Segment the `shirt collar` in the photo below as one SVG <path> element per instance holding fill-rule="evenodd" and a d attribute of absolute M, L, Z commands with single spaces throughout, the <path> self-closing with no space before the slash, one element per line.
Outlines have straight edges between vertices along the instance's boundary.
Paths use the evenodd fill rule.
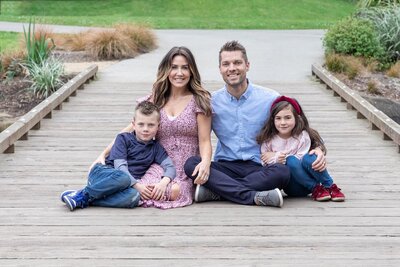
<path fill-rule="evenodd" d="M 239 99 L 239 100 L 242 99 L 247 100 L 250 96 L 253 90 L 253 87 L 249 80 L 247 78 L 247 83 L 248 85 L 245 92 L 243 93 Z M 226 83 L 224 87 L 225 89 L 226 95 L 228 96 L 231 101 L 236 100 L 237 100 L 236 97 L 232 96 L 229 92 L 227 88 Z"/>
<path fill-rule="evenodd" d="M 140 141 L 137 139 L 135 131 L 133 131 L 132 134 L 134 137 L 134 138 L 136 141 L 137 142 L 141 144 L 143 144 L 147 146 L 147 145 L 151 145 L 155 143 L 155 140 L 153 139 L 145 143 L 141 141 Z"/>

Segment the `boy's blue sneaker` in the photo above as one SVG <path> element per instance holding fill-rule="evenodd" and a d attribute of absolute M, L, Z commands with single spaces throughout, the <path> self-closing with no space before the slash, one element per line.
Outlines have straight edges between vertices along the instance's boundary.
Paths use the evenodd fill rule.
<path fill-rule="evenodd" d="M 68 195 L 72 193 L 77 192 L 77 190 L 67 190 L 63 192 L 62 192 L 60 196 L 60 199 L 64 204 L 65 202 L 63 198 L 65 195 Z"/>
<path fill-rule="evenodd" d="M 72 211 L 78 207 L 81 208 L 86 208 L 89 204 L 89 200 L 88 196 L 84 194 L 83 190 L 78 190 L 80 191 L 76 191 L 69 194 L 65 194 L 62 198 L 64 202 L 69 208 Z"/>

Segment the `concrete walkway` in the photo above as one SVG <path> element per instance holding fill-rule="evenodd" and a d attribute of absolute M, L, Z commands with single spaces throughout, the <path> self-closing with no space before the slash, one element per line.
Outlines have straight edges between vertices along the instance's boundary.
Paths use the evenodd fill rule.
<path fill-rule="evenodd" d="M 323 50 L 321 43 L 324 31 L 318 30 L 275 31 L 271 30 L 155 30 L 158 40 L 159 48 L 151 53 L 142 55 L 134 59 L 125 60 L 107 69 L 102 75 L 102 79 L 109 81 L 149 82 L 154 80 L 158 64 L 169 49 L 174 46 L 186 46 L 191 49 L 196 58 L 201 75 L 204 82 L 210 82 L 221 81 L 218 66 L 218 50 L 226 41 L 238 40 L 246 47 L 251 65 L 249 77 L 253 82 L 293 82 L 309 80 L 311 74 L 310 67 L 313 62 L 322 62 Z M 92 27 L 64 26 L 59 25 L 43 25 L 55 32 L 64 33 L 69 32 L 73 33 L 93 29 Z M 23 32 L 23 24 L 27 28 L 27 24 L 8 22 L 0 22 L 0 31 L 6 31 Z"/>

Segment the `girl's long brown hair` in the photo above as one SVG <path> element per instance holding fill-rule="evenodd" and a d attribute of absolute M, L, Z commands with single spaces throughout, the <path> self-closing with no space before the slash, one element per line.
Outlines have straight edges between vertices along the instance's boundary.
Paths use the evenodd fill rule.
<path fill-rule="evenodd" d="M 311 149 L 318 147 L 320 147 L 322 151 L 326 153 L 326 148 L 323 142 L 321 137 L 317 131 L 309 126 L 309 122 L 305 115 L 303 110 L 299 104 L 301 111 L 301 115 L 299 115 L 290 103 L 286 101 L 281 101 L 276 104 L 272 107 L 270 116 L 264 125 L 262 129 L 256 139 L 259 144 L 270 141 L 278 132 L 275 126 L 274 121 L 275 117 L 281 110 L 289 108 L 292 112 L 295 118 L 295 126 L 292 131 L 292 136 L 296 136 L 300 135 L 303 130 L 307 131 L 310 137 L 311 141 Z"/>
<path fill-rule="evenodd" d="M 164 57 L 160 63 L 158 67 L 157 79 L 153 86 L 153 90 L 152 95 L 154 103 L 159 107 L 162 108 L 167 102 L 171 92 L 171 84 L 168 78 L 171 68 L 172 62 L 175 56 L 181 55 L 181 56 L 185 57 L 188 63 L 190 72 L 190 78 L 188 86 L 189 91 L 193 94 L 196 103 L 205 114 L 207 116 L 211 116 L 211 96 L 209 92 L 202 87 L 201 82 L 201 78 L 193 55 L 189 49 L 185 47 L 181 46 L 182 47 L 173 47 Z"/>

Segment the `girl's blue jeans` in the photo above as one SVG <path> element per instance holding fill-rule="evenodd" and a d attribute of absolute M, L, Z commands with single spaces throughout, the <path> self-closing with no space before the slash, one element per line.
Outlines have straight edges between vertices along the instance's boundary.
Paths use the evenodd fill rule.
<path fill-rule="evenodd" d="M 284 189 L 285 193 L 289 196 L 298 197 L 302 197 L 306 196 L 311 193 L 316 185 L 321 184 L 325 187 L 330 187 L 333 183 L 333 181 L 327 170 L 320 172 L 313 170 L 311 166 L 317 157 L 313 155 L 306 154 L 301 160 L 298 159 L 294 156 L 290 156 L 286 158 L 286 164 L 289 168 L 291 173 L 290 180 L 288 184 Z"/>
<path fill-rule="evenodd" d="M 90 205 L 107 207 L 126 208 L 133 208 L 139 205 L 138 204 L 140 199 L 140 193 L 130 185 L 131 183 L 130 177 L 125 173 L 121 171 L 105 165 L 100 164 L 96 164 L 91 170 L 89 174 L 87 186 L 83 190 L 89 197 L 89 201 Z"/>

